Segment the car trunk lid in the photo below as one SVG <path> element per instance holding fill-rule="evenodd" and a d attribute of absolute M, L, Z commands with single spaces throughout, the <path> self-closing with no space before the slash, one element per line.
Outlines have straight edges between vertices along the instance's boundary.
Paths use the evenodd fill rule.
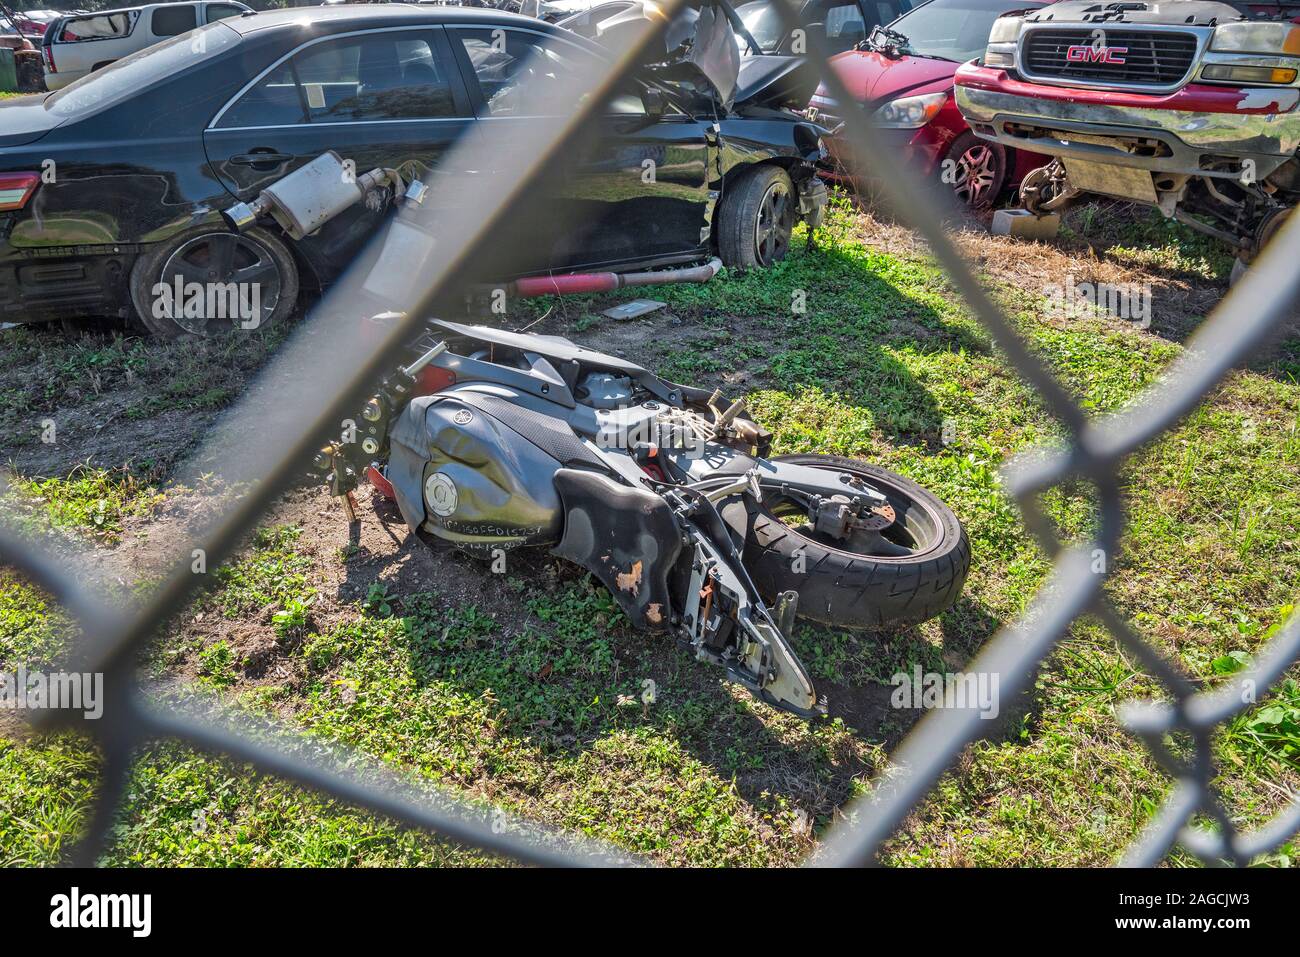
<path fill-rule="evenodd" d="M 64 122 L 66 118 L 50 112 L 45 107 L 45 98 L 42 94 L 0 99 L 0 148 L 22 146 L 35 142 Z M 0 158 L 0 169 L 6 164 Z"/>

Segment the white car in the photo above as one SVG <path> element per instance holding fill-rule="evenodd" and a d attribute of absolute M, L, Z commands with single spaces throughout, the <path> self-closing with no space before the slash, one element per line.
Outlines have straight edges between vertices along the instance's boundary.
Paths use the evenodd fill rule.
<path fill-rule="evenodd" d="M 41 45 L 47 89 L 56 91 L 100 68 L 139 50 L 207 23 L 253 11 L 238 0 L 191 0 L 187 2 L 162 3 L 63 17 L 55 21 L 46 29 Z"/>

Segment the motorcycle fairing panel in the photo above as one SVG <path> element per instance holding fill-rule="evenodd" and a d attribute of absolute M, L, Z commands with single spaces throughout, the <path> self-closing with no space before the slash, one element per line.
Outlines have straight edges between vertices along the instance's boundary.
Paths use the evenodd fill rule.
<path fill-rule="evenodd" d="M 682 550 L 682 533 L 671 509 L 660 496 L 644 489 L 619 484 L 605 475 L 572 469 L 561 469 L 554 475 L 564 506 L 565 524 L 563 538 L 552 552 L 589 570 L 607 587 L 636 627 L 657 631 L 666 629 L 675 612 L 669 593 L 669 577 Z"/>

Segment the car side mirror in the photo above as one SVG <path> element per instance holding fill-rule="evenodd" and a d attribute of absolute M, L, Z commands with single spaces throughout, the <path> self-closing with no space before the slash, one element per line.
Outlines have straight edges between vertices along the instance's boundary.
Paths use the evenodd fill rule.
<path fill-rule="evenodd" d="M 641 94 L 642 103 L 648 116 L 655 119 L 661 117 L 665 110 L 665 103 L 662 91 L 654 87 L 645 87 Z"/>

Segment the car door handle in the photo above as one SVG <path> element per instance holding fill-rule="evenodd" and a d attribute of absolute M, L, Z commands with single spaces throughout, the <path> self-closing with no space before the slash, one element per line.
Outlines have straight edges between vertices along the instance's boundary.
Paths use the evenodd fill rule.
<path fill-rule="evenodd" d="M 236 165 L 259 167 L 265 165 L 280 165 L 288 162 L 294 158 L 292 154 L 286 154 L 269 151 L 254 151 L 246 154 L 239 154 L 231 157 L 229 162 Z"/>

